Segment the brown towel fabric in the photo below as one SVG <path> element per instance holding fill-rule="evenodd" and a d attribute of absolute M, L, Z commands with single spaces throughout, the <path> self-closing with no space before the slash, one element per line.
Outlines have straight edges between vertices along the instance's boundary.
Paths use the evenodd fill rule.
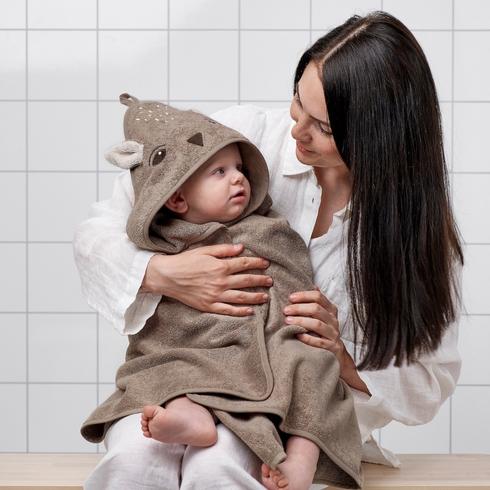
<path fill-rule="evenodd" d="M 301 237 L 289 227 L 287 221 L 271 209 L 271 200 L 267 193 L 268 175 L 266 164 L 258 149 L 239 133 L 195 112 L 178 110 L 154 101 L 141 102 L 124 93 L 120 101 L 128 106 L 124 123 L 126 142 L 113 150 L 107 158 L 119 166 L 130 168 L 135 194 L 135 203 L 127 225 L 127 233 L 132 241 L 142 248 L 164 254 L 172 254 L 204 245 L 227 243 L 244 243 L 243 255 L 267 257 L 271 264 L 267 272 L 274 278 L 274 286 L 269 289 L 270 302 L 254 307 L 255 315 L 245 318 L 199 312 L 171 298 L 163 297 L 155 312 L 140 332 L 130 336 L 126 360 L 116 374 L 117 390 L 90 415 L 81 428 L 82 435 L 89 441 L 100 443 L 111 423 L 124 416 L 142 411 L 145 404 L 161 404 L 184 393 L 193 401 L 207 407 L 266 463 L 273 467 L 285 459 L 284 444 L 288 434 L 303 436 L 315 442 L 321 450 L 314 482 L 357 489 L 362 485 L 361 462 L 361 440 L 350 389 L 339 378 L 339 365 L 333 353 L 306 345 L 294 336 L 305 331 L 301 326 L 284 324 L 282 309 L 293 291 L 314 289 L 308 251 Z M 178 219 L 169 219 L 160 209 L 173 192 L 217 151 L 231 143 L 238 143 L 252 191 L 250 203 L 240 217 L 229 223 L 194 224 Z"/>

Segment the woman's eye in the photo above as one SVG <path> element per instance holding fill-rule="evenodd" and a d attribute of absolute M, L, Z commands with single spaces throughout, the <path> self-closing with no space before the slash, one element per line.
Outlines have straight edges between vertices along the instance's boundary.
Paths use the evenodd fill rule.
<path fill-rule="evenodd" d="M 330 136 L 332 135 L 331 129 L 323 124 L 321 123 L 319 123 L 318 126 L 322 134 Z"/>

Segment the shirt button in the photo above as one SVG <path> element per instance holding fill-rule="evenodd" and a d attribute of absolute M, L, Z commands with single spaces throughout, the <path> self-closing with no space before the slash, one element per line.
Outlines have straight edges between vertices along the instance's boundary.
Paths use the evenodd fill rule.
<path fill-rule="evenodd" d="M 314 203 L 315 199 L 313 197 L 311 202 Z"/>

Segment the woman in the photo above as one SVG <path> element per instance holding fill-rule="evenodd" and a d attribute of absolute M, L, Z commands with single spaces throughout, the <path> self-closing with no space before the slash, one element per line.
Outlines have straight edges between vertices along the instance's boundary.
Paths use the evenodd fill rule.
<path fill-rule="evenodd" d="M 363 442 L 363 460 L 398 466 L 398 458 L 375 442 L 370 432 L 394 420 L 409 425 L 428 423 L 454 389 L 461 365 L 456 346 L 459 296 L 459 271 L 464 259 L 450 204 L 437 98 L 433 79 L 421 48 L 406 27 L 390 15 L 380 12 L 363 17 L 354 17 L 321 38 L 302 55 L 295 74 L 290 120 L 286 111 L 240 106 L 219 112 L 212 117 L 248 136 L 265 155 L 271 175 L 271 193 L 275 210 L 284 215 L 308 245 L 318 290 L 297 292 L 285 307 L 286 322 L 304 326 L 311 333 L 299 335 L 297 339 L 313 347 L 333 351 L 339 360 L 341 377 L 352 389 Z M 112 200 L 94 204 L 92 217 L 79 226 L 75 239 L 75 255 L 88 303 L 128 335 L 139 331 L 164 294 L 202 311 L 247 316 L 263 297 L 244 288 L 267 285 L 268 276 L 248 273 L 252 269 L 267 269 L 266 258 L 239 257 L 242 248 L 229 245 L 206 247 L 166 257 L 135 249 L 127 239 L 124 228 L 133 198 L 129 173 L 118 175 Z M 86 488 L 264 488 L 277 489 L 277 474 L 261 463 L 225 426 L 218 426 L 218 444 L 207 448 L 166 445 L 140 437 L 137 414 L 114 423 L 106 437 L 107 454 L 87 482 Z"/>

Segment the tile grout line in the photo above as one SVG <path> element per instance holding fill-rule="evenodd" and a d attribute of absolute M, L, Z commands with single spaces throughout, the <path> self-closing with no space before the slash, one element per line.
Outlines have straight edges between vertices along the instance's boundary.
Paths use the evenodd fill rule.
<path fill-rule="evenodd" d="M 237 78 L 238 90 L 238 102 L 237 100 L 238 105 L 241 105 L 241 4 L 241 0 L 238 0 L 238 27 L 237 31 L 238 47 L 238 74 Z"/>
<path fill-rule="evenodd" d="M 31 381 L 30 384 L 33 385 L 114 385 L 114 381 L 100 381 L 102 382 L 94 381 Z M 458 383 L 456 387 L 473 388 L 478 388 L 482 387 L 486 388 L 490 388 L 490 383 Z M 27 384 L 23 381 L 0 381 L 0 385 L 24 385 Z"/>
<path fill-rule="evenodd" d="M 30 241 L 24 240 L 0 240 L 0 244 L 44 244 L 42 245 L 51 244 L 71 244 L 74 242 L 71 240 L 28 240 Z M 464 242 L 464 246 L 489 246 L 490 242 Z M 113 172 L 105 172 L 108 173 L 115 173 Z"/>
<path fill-rule="evenodd" d="M 27 313 L 32 315 L 41 315 L 45 314 L 54 315 L 58 314 L 61 315 L 87 315 L 89 314 L 94 315 L 98 314 L 94 311 L 36 311 L 32 310 Z M 461 313 L 461 317 L 490 317 L 490 313 Z M 10 315 L 19 314 L 25 315 L 26 313 L 25 311 L 15 311 L 1 310 L 0 315 Z M 62 242 L 65 244 L 69 244 L 71 242 Z"/>
<path fill-rule="evenodd" d="M 30 103 L 61 103 L 66 102 L 85 103 L 89 102 L 114 103 L 118 103 L 119 101 L 115 99 L 88 99 L 30 99 Z M 221 103 L 236 102 L 236 99 L 174 99 L 170 102 L 181 103 L 189 102 L 194 103 Z M 458 104 L 486 104 L 490 103 L 490 100 L 448 100 L 440 99 L 439 104 L 449 104 L 453 103 Z M 264 103 L 283 103 L 288 104 L 291 100 L 279 99 L 274 100 L 270 99 L 243 99 L 241 101 L 253 103 L 257 102 Z M 5 103 L 25 102 L 26 99 L 0 99 L 0 102 Z"/>
<path fill-rule="evenodd" d="M 203 32 L 224 31 L 233 32 L 237 28 L 148 28 L 104 28 L 99 30 L 102 32 L 161 32 L 166 31 L 189 32 Z M 31 28 L 30 31 L 35 32 L 93 32 L 98 29 L 93 28 Z M 242 31 L 253 32 L 307 32 L 309 29 L 301 28 L 243 28 Z M 427 29 L 422 28 L 418 29 L 410 29 L 411 32 L 452 32 L 453 29 L 447 28 L 439 28 Z M 490 29 L 455 29 L 454 32 L 472 33 L 477 32 L 490 32 Z M 332 25 L 322 29 L 313 29 L 311 30 L 325 33 L 336 26 Z M 24 28 L 0 28 L 1 31 L 24 31 Z"/>
<path fill-rule="evenodd" d="M 100 40 L 99 33 L 99 0 L 96 0 L 96 79 L 96 140 L 96 198 L 99 202 L 100 194 L 99 178 L 100 176 L 99 149 L 100 139 L 99 135 L 100 125 L 100 104 L 99 100 L 100 94 L 100 68 L 99 45 Z M 100 315 L 97 311 L 95 316 L 96 320 L 96 399 L 97 407 L 100 403 L 99 396 L 99 376 L 100 372 L 99 359 L 100 345 L 99 347 Z M 100 453 L 99 444 L 96 444 L 96 453 Z"/>
<path fill-rule="evenodd" d="M 28 0 L 25 0 L 25 92 L 25 144 L 26 148 L 25 157 L 26 174 L 25 176 L 26 202 L 25 217 L 26 215 L 25 232 L 26 236 L 25 255 L 26 266 L 25 267 L 25 306 L 26 312 L 25 316 L 26 346 L 26 383 L 25 387 L 26 391 L 26 452 L 28 453 L 30 448 L 29 441 L 29 407 L 30 403 L 29 394 L 29 315 L 27 314 L 29 310 L 29 253 L 29 177 L 29 167 L 28 163 L 29 159 L 29 101 L 29 76 L 28 43 L 29 39 L 28 22 Z"/>
<path fill-rule="evenodd" d="M 170 28 L 169 30 L 170 24 L 170 4 L 171 0 L 167 0 L 167 56 L 167 99 L 166 101 L 167 105 L 170 105 Z"/>
<path fill-rule="evenodd" d="M 312 1 L 314 0 L 310 0 L 309 3 L 309 44 L 311 47 L 312 41 Z"/>
<path fill-rule="evenodd" d="M 454 208 L 454 198 L 453 194 L 454 184 L 454 176 L 453 172 L 454 168 L 454 99 L 454 95 L 455 51 L 455 35 L 454 31 L 455 21 L 455 0 L 451 0 L 452 15 L 451 50 L 451 123 L 451 172 L 450 176 L 451 188 L 451 204 Z M 452 408 L 453 396 L 451 396 L 449 400 L 449 453 L 452 454 L 452 421 L 453 413 Z"/>

